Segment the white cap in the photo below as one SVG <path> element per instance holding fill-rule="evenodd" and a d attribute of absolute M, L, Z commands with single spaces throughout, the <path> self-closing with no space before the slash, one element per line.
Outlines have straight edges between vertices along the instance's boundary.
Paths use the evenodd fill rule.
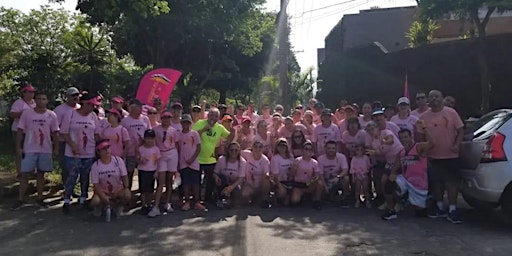
<path fill-rule="evenodd" d="M 402 97 L 398 99 L 398 101 L 397 105 L 404 104 L 410 105 L 410 100 L 406 97 Z"/>
<path fill-rule="evenodd" d="M 74 94 L 80 93 L 78 89 L 75 87 L 71 87 L 67 89 L 66 92 L 66 96 L 70 96 Z"/>

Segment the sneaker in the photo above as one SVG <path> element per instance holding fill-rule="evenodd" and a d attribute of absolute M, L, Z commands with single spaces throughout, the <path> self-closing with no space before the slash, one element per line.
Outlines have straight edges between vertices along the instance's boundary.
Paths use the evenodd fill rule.
<path fill-rule="evenodd" d="M 428 213 L 428 217 L 433 218 L 446 218 L 447 216 L 447 212 L 444 210 L 439 209 L 438 207 L 434 207 L 434 209 L 433 209 Z"/>
<path fill-rule="evenodd" d="M 454 224 L 461 224 L 462 222 L 460 218 L 459 214 L 457 210 L 455 210 L 447 214 L 447 220 Z"/>
<path fill-rule="evenodd" d="M 167 215 L 167 213 L 171 213 L 174 212 L 174 209 L 173 209 L 171 204 L 170 203 L 166 203 L 168 204 L 165 204 L 163 208 L 164 208 L 164 211 Z"/>
<path fill-rule="evenodd" d="M 388 211 L 383 215 L 380 217 L 384 220 L 388 220 L 397 219 L 398 217 L 395 211 L 394 210 L 390 210 Z"/>
<path fill-rule="evenodd" d="M 368 207 L 368 209 L 372 208 L 371 202 L 370 201 L 366 201 L 365 204 L 367 209 Z"/>
<path fill-rule="evenodd" d="M 155 207 L 154 206 L 148 214 L 146 215 L 151 218 L 161 215 L 160 209 L 156 206 Z"/>
<path fill-rule="evenodd" d="M 101 217 L 102 213 L 102 209 L 99 207 L 94 207 L 93 212 L 93 216 L 96 217 Z"/>
<path fill-rule="evenodd" d="M 37 205 L 41 208 L 48 208 L 48 204 L 42 199 L 38 199 L 37 201 Z"/>
<path fill-rule="evenodd" d="M 68 203 L 64 203 L 62 209 L 63 213 L 65 214 L 69 214 L 70 212 L 70 204 Z"/>
<path fill-rule="evenodd" d="M 227 200 L 225 199 L 221 199 L 223 200 L 218 200 L 216 204 L 218 208 L 223 209 L 227 208 L 228 204 Z"/>
<path fill-rule="evenodd" d="M 354 206 L 356 208 L 360 208 L 361 207 L 361 203 L 360 200 L 357 200 Z"/>
<path fill-rule="evenodd" d="M 271 203 L 267 201 L 263 201 L 261 204 L 261 208 L 266 209 L 268 209 L 272 207 Z"/>
<path fill-rule="evenodd" d="M 141 214 L 144 215 L 148 215 L 148 214 L 150 211 L 151 210 L 149 206 L 147 205 L 143 206 L 141 208 Z"/>
<path fill-rule="evenodd" d="M 11 210 L 16 210 L 20 208 L 22 206 L 23 206 L 24 203 L 20 200 L 18 200 L 11 206 Z"/>
<path fill-rule="evenodd" d="M 115 217 L 118 218 L 125 216 L 124 209 L 124 207 L 123 206 L 119 206 L 115 208 L 115 212 L 113 213 L 117 216 Z"/>
<path fill-rule="evenodd" d="M 196 210 L 207 211 L 208 209 L 202 204 L 200 202 L 196 202 L 194 205 L 194 209 Z"/>
<path fill-rule="evenodd" d="M 189 202 L 187 202 L 184 204 L 183 205 L 181 209 L 182 211 L 186 211 L 190 210 L 191 207 Z"/>
<path fill-rule="evenodd" d="M 319 211 L 320 210 L 322 209 L 322 205 L 321 202 L 317 201 L 315 202 L 313 202 L 313 207 L 314 209 Z"/>

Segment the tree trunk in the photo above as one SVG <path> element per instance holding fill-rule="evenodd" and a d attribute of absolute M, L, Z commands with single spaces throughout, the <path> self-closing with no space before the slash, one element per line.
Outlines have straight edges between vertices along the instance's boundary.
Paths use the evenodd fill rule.
<path fill-rule="evenodd" d="M 226 101 L 227 91 L 224 89 L 220 90 L 219 91 L 220 96 L 219 99 L 219 104 L 226 104 Z"/>

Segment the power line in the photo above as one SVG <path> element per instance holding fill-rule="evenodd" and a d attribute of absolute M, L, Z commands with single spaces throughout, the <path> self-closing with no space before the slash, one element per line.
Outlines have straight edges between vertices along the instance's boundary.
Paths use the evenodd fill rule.
<path fill-rule="evenodd" d="M 326 13 L 313 17 L 311 21 L 304 21 L 295 25 L 300 26 L 307 24 L 312 21 L 316 21 L 319 20 L 336 15 L 338 15 L 345 11 L 353 9 L 370 3 L 375 1 L 377 0 L 366 0 L 364 3 L 360 3 L 352 6 Z"/>
<path fill-rule="evenodd" d="M 321 7 L 314 9 L 313 8 L 309 10 L 305 11 L 302 12 L 301 15 L 300 15 L 294 18 L 299 18 L 303 16 L 304 14 L 317 11 L 320 10 L 327 9 L 336 6 L 352 2 L 356 1 L 358 0 L 347 0 L 342 2 L 334 4 L 333 4 L 326 6 Z M 315 0 L 311 0 L 312 2 Z"/>

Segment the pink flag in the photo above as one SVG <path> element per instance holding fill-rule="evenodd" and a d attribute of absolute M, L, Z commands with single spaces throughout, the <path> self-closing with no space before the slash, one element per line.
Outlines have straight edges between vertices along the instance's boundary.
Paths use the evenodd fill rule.
<path fill-rule="evenodd" d="M 408 79 L 407 72 L 405 78 L 404 93 L 404 97 L 409 98 L 408 83 Z"/>
<path fill-rule="evenodd" d="M 166 106 L 175 85 L 179 79 L 182 73 L 173 69 L 163 68 L 149 71 L 141 78 L 138 89 L 136 97 L 138 99 L 144 104 L 148 105 L 153 106 L 153 100 L 156 98 L 161 98 L 163 106 Z"/>

